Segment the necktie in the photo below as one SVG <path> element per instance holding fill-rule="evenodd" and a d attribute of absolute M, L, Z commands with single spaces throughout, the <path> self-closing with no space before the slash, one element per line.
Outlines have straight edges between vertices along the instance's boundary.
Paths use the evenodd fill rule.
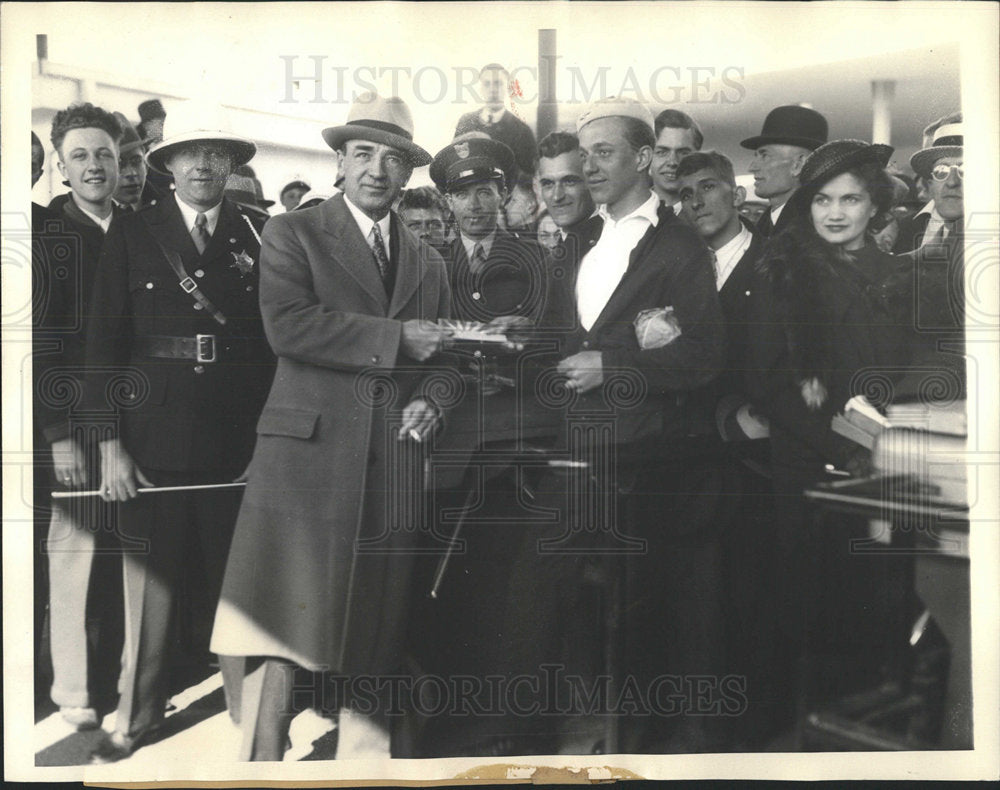
<path fill-rule="evenodd" d="M 207 229 L 207 219 L 204 213 L 198 213 L 196 217 L 194 226 L 191 233 L 194 242 L 199 254 L 203 254 L 208 245 L 210 238 Z"/>
<path fill-rule="evenodd" d="M 380 275 L 384 283 L 386 282 L 389 274 L 389 261 L 384 244 L 383 238 L 378 223 L 374 224 L 371 232 L 372 238 L 372 249 Z"/>
<path fill-rule="evenodd" d="M 472 260 L 472 271 L 474 274 L 479 272 L 485 262 L 486 257 L 484 249 L 481 243 L 477 242 L 474 246 Z"/>
<path fill-rule="evenodd" d="M 719 264 L 716 252 L 714 250 L 710 250 L 711 259 L 713 270 L 714 276 L 718 285 L 720 275 L 720 271 Z"/>

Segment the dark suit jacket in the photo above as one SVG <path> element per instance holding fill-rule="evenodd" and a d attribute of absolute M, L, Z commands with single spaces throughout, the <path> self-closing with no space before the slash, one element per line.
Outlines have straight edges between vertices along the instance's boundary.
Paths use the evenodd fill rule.
<path fill-rule="evenodd" d="M 540 315 L 544 304 L 546 289 L 545 251 L 537 242 L 522 238 L 498 227 L 490 252 L 479 272 L 473 274 L 462 238 L 451 241 L 446 259 L 452 295 L 452 318 L 487 323 L 494 318 L 507 315 L 522 315 L 536 320 Z"/>
<path fill-rule="evenodd" d="M 576 311 L 575 285 L 579 262 L 568 264 L 565 276 L 553 279 L 553 290 L 542 322 L 546 330 L 558 332 L 561 358 L 583 351 L 601 351 L 604 373 L 604 385 L 580 397 L 570 412 L 615 416 L 616 442 L 627 444 L 646 440 L 658 450 L 670 450 L 663 438 L 685 435 L 684 401 L 686 394 L 708 383 L 720 373 L 725 361 L 725 327 L 716 289 L 709 250 L 694 230 L 678 219 L 669 207 L 660 205 L 658 226 L 649 228 L 632 251 L 626 272 L 590 331 L 583 329 Z M 681 328 L 682 335 L 664 347 L 643 349 L 639 346 L 633 322 L 643 310 L 672 306 Z M 585 255 L 599 236 L 603 221 L 598 216 L 590 219 L 572 246 L 577 255 Z"/>
<path fill-rule="evenodd" d="M 925 232 L 931 217 L 930 212 L 924 212 L 905 218 L 899 222 L 899 230 L 896 241 L 892 251 L 895 254 L 903 254 L 919 249 L 922 243 Z"/>
<path fill-rule="evenodd" d="M 513 151 L 517 165 L 521 172 L 531 174 L 535 173 L 537 152 L 535 137 L 529 126 L 512 114 L 509 110 L 505 112 L 498 122 L 492 125 L 483 124 L 480 115 L 481 109 L 462 115 L 456 126 L 455 137 L 473 131 L 484 132 L 493 139 L 505 144 Z"/>
<path fill-rule="evenodd" d="M 776 225 L 772 224 L 769 206 L 757 222 L 754 228 L 758 235 L 766 239 L 776 234 L 785 228 L 790 220 L 791 213 L 788 209 L 787 201 L 780 214 Z"/>
<path fill-rule="evenodd" d="M 82 405 L 79 398 L 65 399 L 66 393 L 83 391 L 82 370 L 84 362 L 85 318 L 105 232 L 77 207 L 70 194 L 55 197 L 47 209 L 32 204 L 33 239 L 33 280 L 34 420 L 38 439 L 50 443 L 69 437 L 69 413 Z M 112 226 L 123 213 L 114 206 Z"/>
<path fill-rule="evenodd" d="M 757 234 L 749 223 L 743 223 L 752 232 L 752 242 L 729 275 L 718 294 L 725 322 L 727 348 L 725 368 L 722 374 L 690 401 L 692 422 L 687 430 L 693 434 L 719 438 L 715 411 L 720 401 L 727 396 L 739 395 L 745 397 L 745 373 L 748 363 L 752 328 L 750 322 L 751 301 L 756 278 L 756 266 L 760 259 L 766 239 Z"/>
<path fill-rule="evenodd" d="M 121 441 L 140 467 L 166 471 L 219 471 L 221 476 L 240 473 L 248 463 L 254 442 L 254 427 L 270 383 L 274 361 L 264 337 L 258 301 L 260 247 L 254 230 L 234 205 L 224 199 L 216 229 L 205 252 L 199 255 L 174 198 L 115 221 L 102 251 L 93 295 L 87 343 L 88 385 L 86 398 L 93 409 L 118 412 Z M 219 361 L 201 364 L 193 360 L 143 356 L 140 346 L 142 336 L 194 337 L 199 334 L 216 335 Z M 182 288 L 163 251 L 164 247 L 179 253 L 186 273 L 228 320 L 223 327 Z M 241 270 L 236 264 L 238 257 L 253 264 Z"/>

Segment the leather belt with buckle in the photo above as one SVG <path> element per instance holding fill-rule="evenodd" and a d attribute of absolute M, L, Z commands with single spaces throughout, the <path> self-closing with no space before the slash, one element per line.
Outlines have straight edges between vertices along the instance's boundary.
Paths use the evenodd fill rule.
<path fill-rule="evenodd" d="M 215 363 L 221 359 L 244 358 L 253 352 L 252 346 L 259 349 L 259 343 L 236 338 L 220 338 L 212 334 L 199 334 L 192 337 L 164 336 L 147 335 L 136 337 L 133 346 L 134 353 L 141 356 L 195 361 L 200 364 Z"/>

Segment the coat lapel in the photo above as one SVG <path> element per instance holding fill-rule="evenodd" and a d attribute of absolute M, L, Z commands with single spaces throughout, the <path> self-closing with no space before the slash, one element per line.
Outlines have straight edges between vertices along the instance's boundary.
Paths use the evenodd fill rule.
<path fill-rule="evenodd" d="M 188 231 L 182 215 L 174 199 L 168 199 L 149 209 L 147 221 L 153 229 L 159 242 L 164 246 L 175 251 L 180 255 L 185 268 L 189 273 L 196 269 L 200 256 Z"/>
<path fill-rule="evenodd" d="M 224 199 L 217 224 L 205 252 L 201 257 L 202 261 L 213 261 L 222 256 L 228 251 L 229 239 L 235 236 L 236 224 L 243 221 L 238 211 L 230 201 Z"/>
<path fill-rule="evenodd" d="M 419 287 L 424 273 L 425 260 L 421 254 L 420 243 L 403 225 L 393 213 L 391 223 L 391 232 L 394 246 L 398 251 L 398 256 L 395 262 L 395 284 L 389 310 L 389 317 L 394 317 L 399 314 Z"/>
<path fill-rule="evenodd" d="M 323 221 L 324 229 L 332 238 L 330 250 L 331 255 L 381 307 L 385 313 L 389 308 L 389 300 L 378 272 L 372 251 L 344 201 L 343 195 L 336 195 L 323 205 L 324 209 Z"/>

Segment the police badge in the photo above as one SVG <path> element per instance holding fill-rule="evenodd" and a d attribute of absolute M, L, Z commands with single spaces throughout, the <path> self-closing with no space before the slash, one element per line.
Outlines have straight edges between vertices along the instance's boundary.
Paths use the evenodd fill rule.
<path fill-rule="evenodd" d="M 254 260 L 244 249 L 241 253 L 230 252 L 234 259 L 229 268 L 234 268 L 238 270 L 242 278 L 251 273 L 254 266 Z"/>

